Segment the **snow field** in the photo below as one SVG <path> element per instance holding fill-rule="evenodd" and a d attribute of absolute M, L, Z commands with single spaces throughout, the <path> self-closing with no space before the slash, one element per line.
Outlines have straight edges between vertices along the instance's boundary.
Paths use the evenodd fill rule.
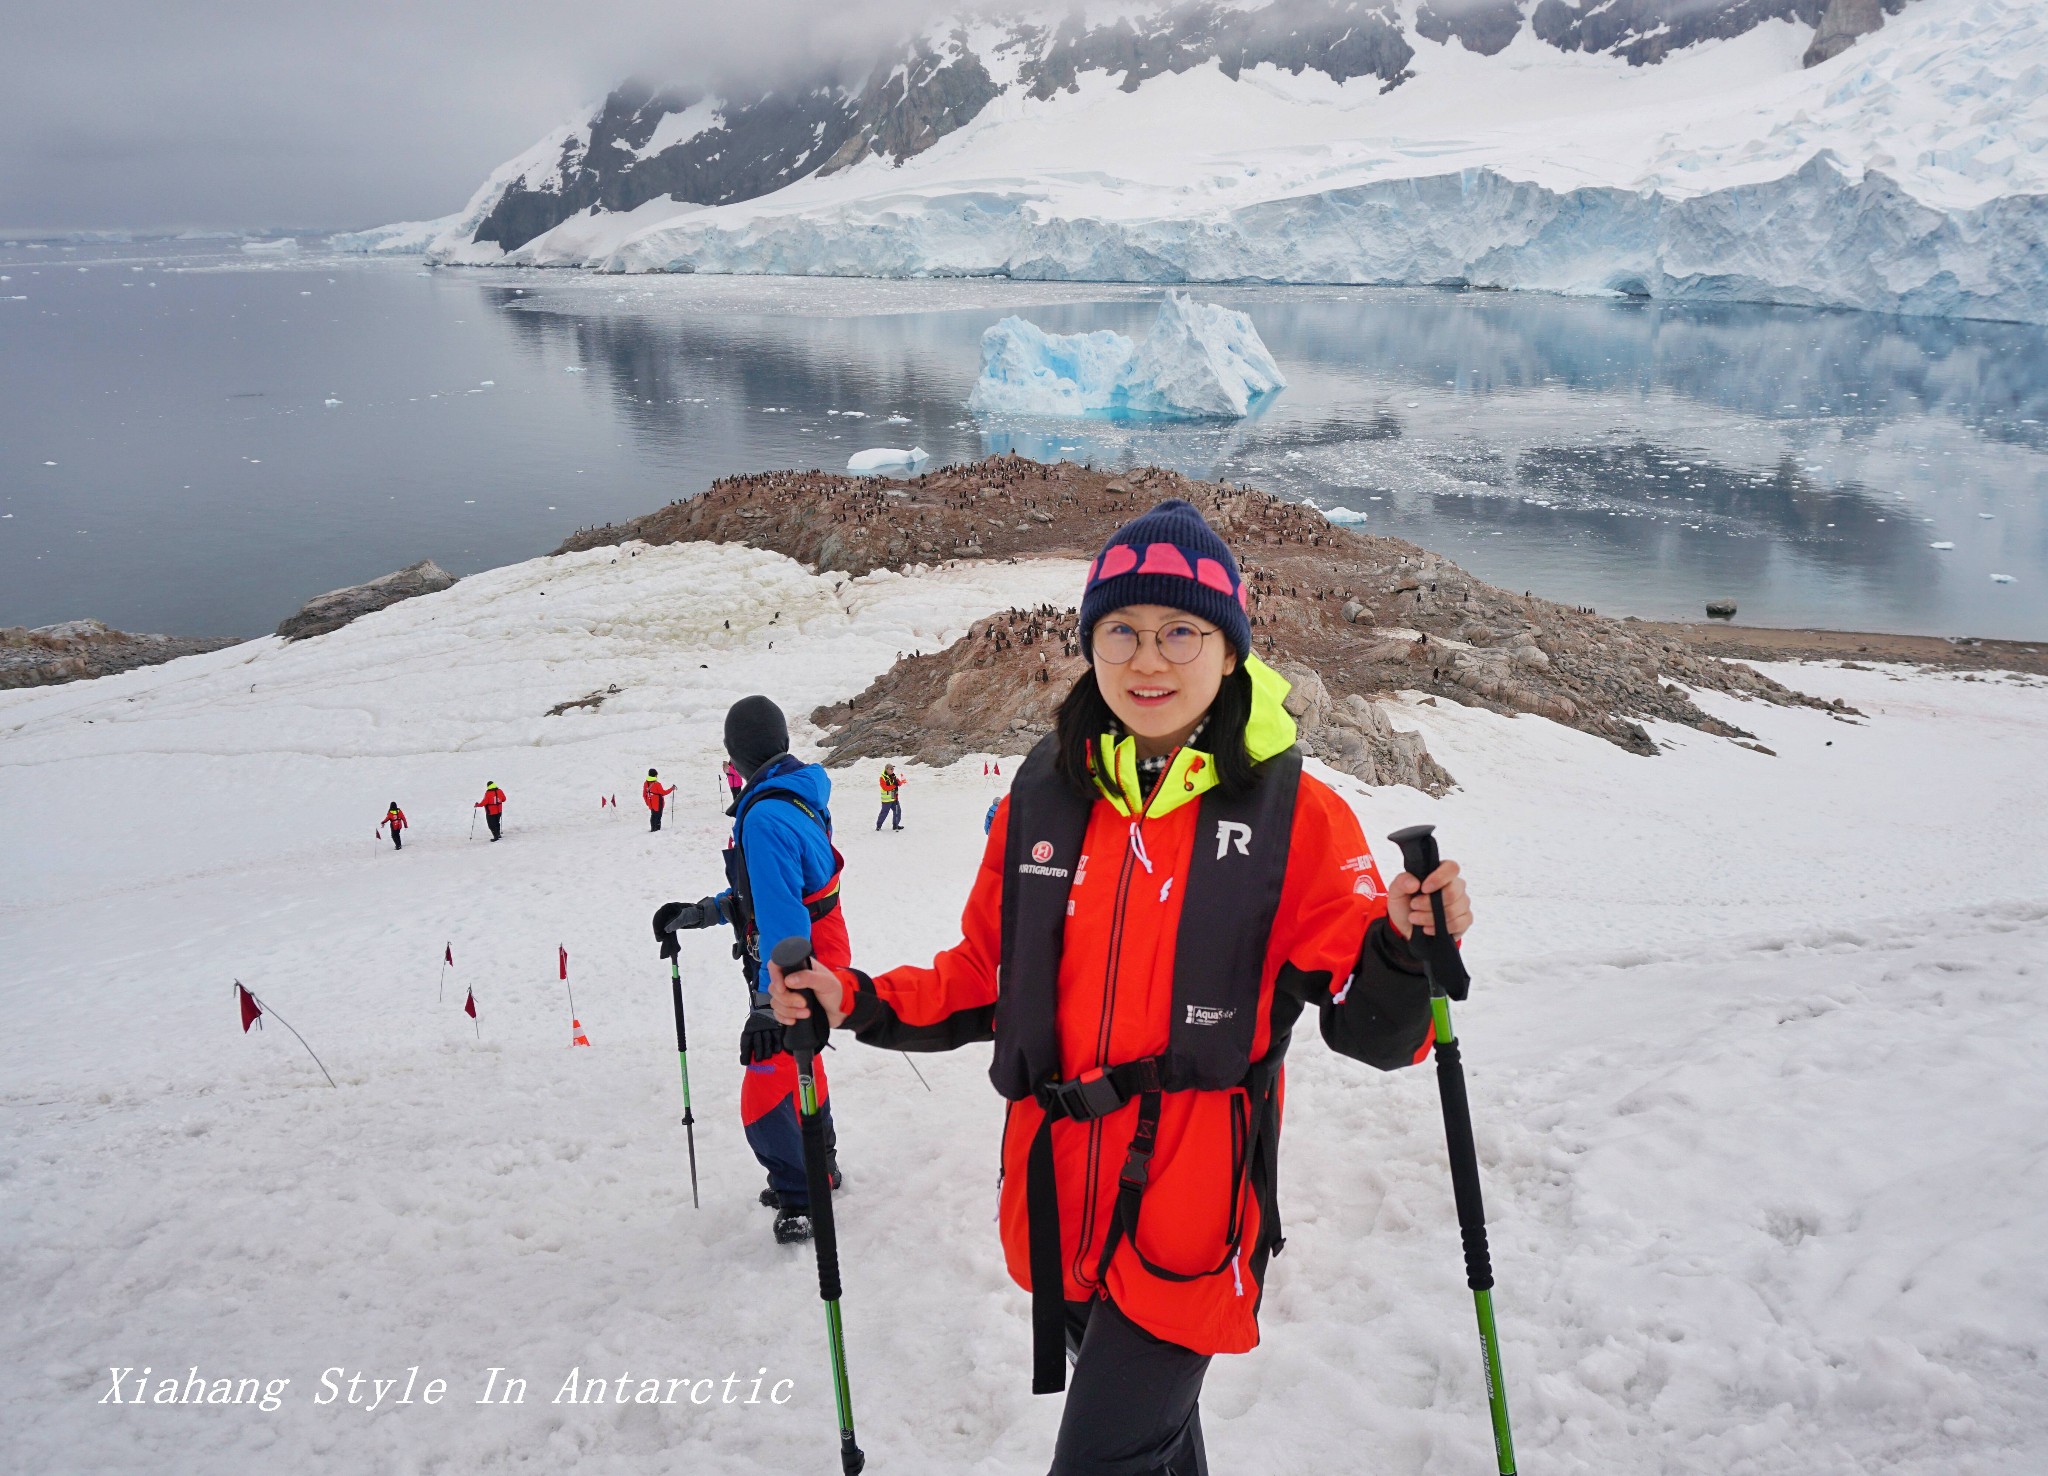
<path fill-rule="evenodd" d="M 0 937 L 5 1133 L 0 1135 L 0 1364 L 19 1469 L 79 1471 L 779 1471 L 831 1462 L 831 1402 L 810 1252 L 773 1246 L 736 1116 L 741 990 L 721 934 L 684 949 L 703 1210 L 690 1209 L 667 983 L 646 928 L 652 905 L 719 886 L 714 755 L 725 705 L 758 689 L 801 716 L 1003 605 L 1074 599 L 1078 563 L 964 566 L 842 583 L 756 550 L 690 545 L 577 553 L 490 572 L 292 648 L 268 641 L 86 684 L 0 696 Z M 2048 968 L 2048 857 L 2039 845 L 2048 696 L 2039 686 L 1806 666 L 1773 674 L 1863 709 L 1867 723 L 1703 697 L 1779 752 L 1775 759 L 1677 728 L 1653 761 L 1541 721 L 1400 702 L 1462 786 L 1443 800 L 1341 780 L 1378 848 L 1397 825 L 1431 819 L 1475 886 L 1474 998 L 1459 1010 L 1491 1214 L 1507 1375 L 1525 1466 L 1563 1471 L 2007 1473 L 2031 1468 L 2048 1428 L 2041 1380 L 2047 1120 L 2035 986 Z M 1487 1418 L 1430 1072 L 1379 1075 L 1330 1056 L 1307 1031 L 1291 1062 L 1281 1193 L 1290 1246 L 1273 1265 L 1262 1349 L 1212 1369 L 1204 1419 L 1217 1470 L 1484 1470 Z M 899 1057 L 846 1043 L 829 1058 L 849 1188 L 839 1205 L 854 1408 L 874 1470 L 1042 1471 L 1059 1405 L 1028 1395 L 1028 1309 L 1003 1272 L 992 1219 L 1000 1112 L 979 1049 L 920 1059 L 929 1094 Z M 997 782 L 972 758 L 939 773 L 908 765 L 903 835 L 873 832 L 874 763 L 834 774 L 849 923 L 864 967 L 918 959 L 951 942 Z M 112 1364 L 183 1374 L 293 1378 L 281 1409 L 98 1406 Z M 572 1366 L 586 1377 L 793 1379 L 788 1405 L 554 1405 Z M 443 1406 L 314 1406 L 323 1368 L 402 1375 L 450 1380 Z M 281 1028 L 240 1037 L 228 995 L 238 976 L 307 1035 L 341 1085 L 332 1092 Z M 466 841 L 467 808 L 489 778 L 508 790 L 505 842 Z M 651 763 L 680 788 L 664 832 L 648 834 L 636 787 Z M 591 1051 L 570 1051 L 555 945 L 564 944 Z M 416 822 L 401 855 L 369 833 L 393 796 Z M 524 1405 L 476 1405 L 492 1366 L 530 1382 Z M 541 713 L 617 683 L 599 710 Z M 442 943 L 458 960 L 435 1002 Z M 476 987 L 482 1039 L 458 1007 Z"/>

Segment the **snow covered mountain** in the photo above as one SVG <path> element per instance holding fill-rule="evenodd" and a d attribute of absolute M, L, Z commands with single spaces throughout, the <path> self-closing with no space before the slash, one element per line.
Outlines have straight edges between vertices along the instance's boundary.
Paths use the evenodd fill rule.
<path fill-rule="evenodd" d="M 420 250 L 449 263 L 587 266 L 610 270 L 879 275 L 988 275 L 1071 280 L 1429 283 L 1834 305 L 2048 322 L 2048 8 L 2028 0 L 1292 0 L 1247 8 L 1196 0 L 1099 20 L 962 20 L 915 37 L 864 80 L 725 97 L 631 83 L 496 171 L 458 215 L 336 238 L 351 250 Z"/>

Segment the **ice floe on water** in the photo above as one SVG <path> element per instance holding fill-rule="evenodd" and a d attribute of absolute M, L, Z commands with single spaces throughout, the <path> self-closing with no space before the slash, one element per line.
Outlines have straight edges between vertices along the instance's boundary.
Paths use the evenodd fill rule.
<path fill-rule="evenodd" d="M 848 471 L 859 472 L 874 471 L 889 468 L 913 466 L 929 459 L 928 453 L 921 447 L 906 448 L 874 448 L 856 453 L 847 462 Z"/>
<path fill-rule="evenodd" d="M 1169 292 L 1146 339 L 1141 344 L 1111 329 L 1071 335 L 1050 334 L 1021 317 L 1007 316 L 983 334 L 983 369 L 968 402 L 975 413 L 1031 416 L 1171 419 L 1244 418 L 1262 400 L 1287 384 L 1247 314 Z"/>

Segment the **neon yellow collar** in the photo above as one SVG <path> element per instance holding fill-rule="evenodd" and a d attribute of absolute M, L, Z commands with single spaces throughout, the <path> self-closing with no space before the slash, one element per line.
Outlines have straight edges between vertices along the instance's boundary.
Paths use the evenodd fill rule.
<path fill-rule="evenodd" d="M 1106 732 L 1098 739 L 1095 781 L 1100 795 L 1126 817 L 1157 818 L 1199 797 L 1217 784 L 1213 754 L 1190 744 L 1177 749 L 1147 798 L 1139 768 L 1135 737 Z M 1279 754 L 1295 742 L 1298 726 L 1283 704 L 1291 684 L 1254 655 L 1244 660 L 1253 685 L 1252 709 L 1244 733 L 1247 750 L 1255 764 Z"/>

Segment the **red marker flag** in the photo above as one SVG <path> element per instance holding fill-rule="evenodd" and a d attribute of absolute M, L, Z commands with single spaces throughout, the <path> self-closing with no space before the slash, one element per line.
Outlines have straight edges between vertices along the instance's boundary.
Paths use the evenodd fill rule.
<path fill-rule="evenodd" d="M 558 945 L 558 958 L 559 976 L 561 980 L 566 981 L 568 956 L 565 946 Z"/>
<path fill-rule="evenodd" d="M 464 1007 L 464 1012 L 473 1019 L 477 1018 L 478 1014 L 472 988 L 468 991 Z"/>
<path fill-rule="evenodd" d="M 453 966 L 452 949 L 452 943 L 444 944 L 444 966 Z"/>
<path fill-rule="evenodd" d="M 252 1024 L 259 1022 L 264 1013 L 253 996 L 236 980 L 235 987 L 242 1028 L 246 1035 Z"/>

